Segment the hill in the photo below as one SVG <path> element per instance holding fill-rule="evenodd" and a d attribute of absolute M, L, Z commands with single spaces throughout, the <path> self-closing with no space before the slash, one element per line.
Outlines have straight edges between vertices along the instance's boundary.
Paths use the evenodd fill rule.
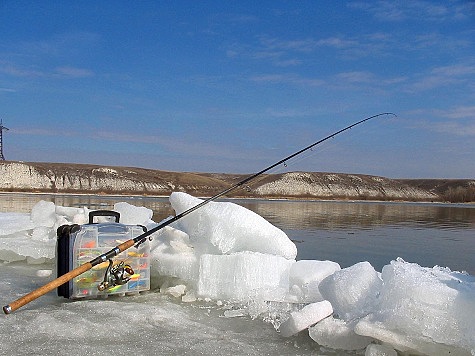
<path fill-rule="evenodd" d="M 248 175 L 208 173 L 175 172 L 128 167 L 103 166 L 82 164 L 50 163 L 9 161 L 0 161 L 0 192 L 27 192 L 144 195 L 168 196 L 172 191 L 183 191 L 196 196 L 211 196 L 222 191 L 247 177 Z M 470 192 L 475 192 L 475 180 L 401 179 L 392 179 L 369 175 L 315 172 L 289 172 L 281 174 L 269 174 L 260 176 L 243 189 L 238 189 L 230 193 L 228 197 L 267 198 L 309 199 L 405 200 L 410 201 L 446 201 L 450 193 L 465 192 L 464 201 L 475 201 Z"/>

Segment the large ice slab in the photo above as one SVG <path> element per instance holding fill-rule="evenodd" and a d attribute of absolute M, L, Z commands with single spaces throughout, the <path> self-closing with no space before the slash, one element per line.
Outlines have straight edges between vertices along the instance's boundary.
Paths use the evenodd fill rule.
<path fill-rule="evenodd" d="M 192 240 L 205 240 L 218 249 L 220 253 L 227 254 L 238 252 L 249 251 L 277 255 L 293 260 L 297 254 L 297 248 L 284 232 L 257 214 L 236 204 L 228 202 L 211 202 L 179 220 L 177 226 L 188 234 Z M 199 204 L 202 200 L 180 192 L 173 192 L 170 197 L 171 205 L 178 214 Z"/>
<path fill-rule="evenodd" d="M 206 254 L 201 256 L 200 263 L 198 290 L 198 296 L 216 299 L 224 299 L 238 301 L 248 301 L 253 299 L 274 300 L 281 300 L 285 298 L 289 288 L 289 271 L 291 266 L 295 261 L 286 259 L 280 256 L 265 254 L 254 252 L 241 252 L 229 255 L 214 255 Z"/>

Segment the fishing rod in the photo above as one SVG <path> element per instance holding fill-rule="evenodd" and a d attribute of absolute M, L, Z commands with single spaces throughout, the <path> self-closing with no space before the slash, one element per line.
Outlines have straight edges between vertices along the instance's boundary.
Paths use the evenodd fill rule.
<path fill-rule="evenodd" d="M 284 164 L 294 157 L 334 137 L 343 132 L 372 119 L 389 115 L 397 117 L 397 115 L 389 112 L 385 112 L 365 118 L 333 133 L 294 153 L 265 168 L 258 172 L 242 180 L 228 188 L 181 213 L 161 223 L 155 227 L 136 237 L 120 244 L 109 251 L 87 262 L 31 292 L 3 307 L 4 314 L 9 314 L 45 294 L 57 288 L 63 284 L 93 268 L 94 266 L 107 261 L 133 246 L 137 246 L 145 242 L 148 236 L 173 223 L 205 205 L 248 183 L 257 177 L 279 165 Z"/>

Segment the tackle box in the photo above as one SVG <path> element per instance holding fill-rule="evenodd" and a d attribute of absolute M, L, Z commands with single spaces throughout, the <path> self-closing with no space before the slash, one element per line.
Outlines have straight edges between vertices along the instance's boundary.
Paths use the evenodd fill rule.
<path fill-rule="evenodd" d="M 89 212 L 89 223 L 82 225 L 62 225 L 57 229 L 56 261 L 58 277 L 111 250 L 115 247 L 146 232 L 146 228 L 140 225 L 127 225 L 119 223 L 120 216 L 119 212 L 103 210 Z M 147 240 L 138 246 L 132 247 L 122 252 L 110 260 L 99 264 L 82 274 L 65 283 L 57 288 L 57 295 L 72 299 L 120 294 L 134 294 L 150 289 L 150 247 Z"/>

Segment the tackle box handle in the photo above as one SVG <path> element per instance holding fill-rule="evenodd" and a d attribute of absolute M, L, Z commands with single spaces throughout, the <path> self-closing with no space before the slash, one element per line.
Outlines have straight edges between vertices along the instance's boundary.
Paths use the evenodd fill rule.
<path fill-rule="evenodd" d="M 116 223 L 119 223 L 120 217 L 120 213 L 115 211 L 103 210 L 98 210 L 96 211 L 91 211 L 89 214 L 89 224 L 93 224 L 94 217 L 101 216 L 110 216 L 115 217 Z"/>

